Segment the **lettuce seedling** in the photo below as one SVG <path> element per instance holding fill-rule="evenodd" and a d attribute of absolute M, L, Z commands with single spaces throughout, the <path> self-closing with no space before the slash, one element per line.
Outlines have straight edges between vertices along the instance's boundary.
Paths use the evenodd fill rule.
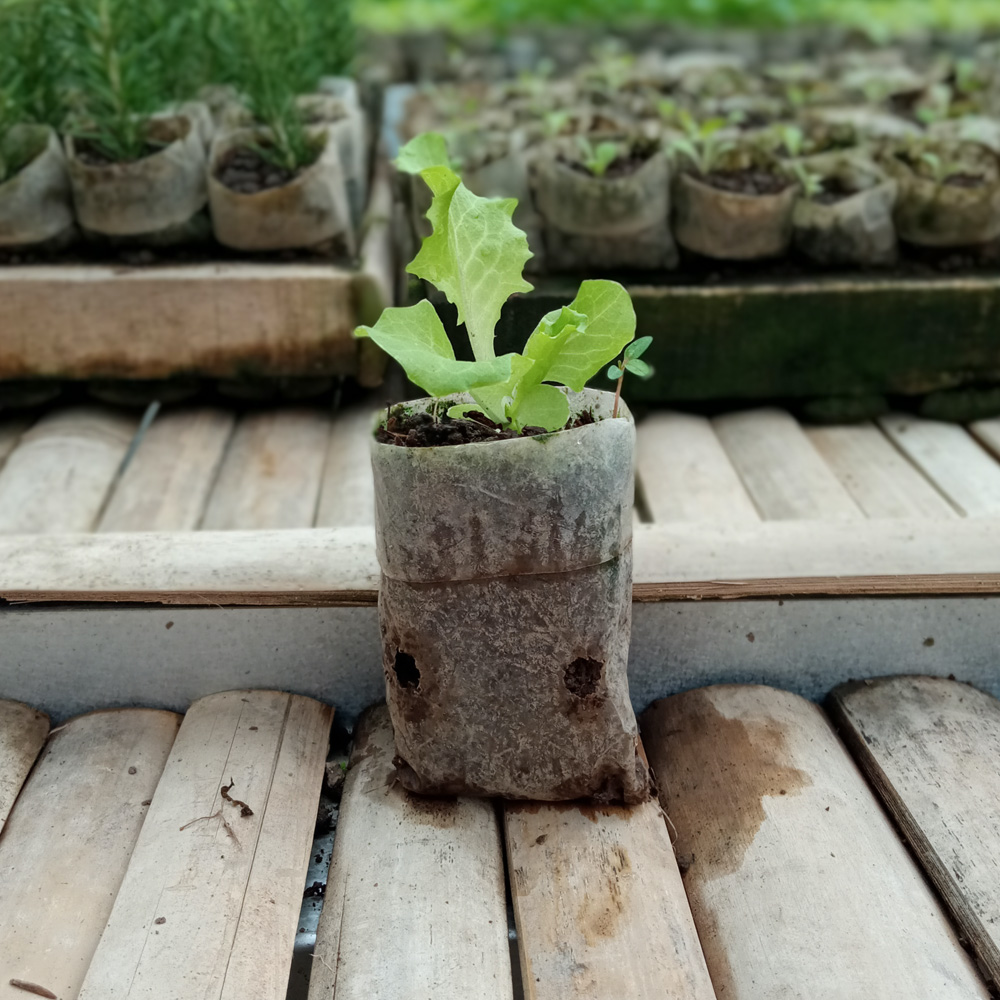
<path fill-rule="evenodd" d="M 371 339 L 401 364 L 410 380 L 438 398 L 467 391 L 476 403 L 453 406 L 447 412 L 454 418 L 476 409 L 498 424 L 519 431 L 530 425 L 553 431 L 563 428 L 569 417 L 569 401 L 561 386 L 578 391 L 634 338 L 636 319 L 629 295 L 619 283 L 607 280 L 584 280 L 573 302 L 544 316 L 529 337 L 522 352 L 495 356 L 494 335 L 503 305 L 511 295 L 532 289 L 521 273 L 531 255 L 525 234 L 511 222 L 517 199 L 487 199 L 471 193 L 449 163 L 445 139 L 438 133 L 425 133 L 408 142 L 395 161 L 400 170 L 421 176 L 434 195 L 427 217 L 434 227 L 407 271 L 435 285 L 458 309 L 458 321 L 466 326 L 475 361 L 458 360 L 435 308 L 427 299 L 409 307 L 387 308 L 374 326 L 359 326 L 354 335 Z"/>

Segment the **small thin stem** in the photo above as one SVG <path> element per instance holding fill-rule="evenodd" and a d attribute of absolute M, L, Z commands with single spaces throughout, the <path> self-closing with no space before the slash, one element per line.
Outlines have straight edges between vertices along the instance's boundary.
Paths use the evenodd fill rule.
<path fill-rule="evenodd" d="M 625 369 L 622 366 L 622 373 L 619 377 L 616 386 L 615 396 L 612 417 L 613 420 L 617 417 Z"/>

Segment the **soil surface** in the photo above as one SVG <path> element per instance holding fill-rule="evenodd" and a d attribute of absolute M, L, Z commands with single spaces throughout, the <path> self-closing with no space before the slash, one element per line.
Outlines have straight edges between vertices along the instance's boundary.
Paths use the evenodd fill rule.
<path fill-rule="evenodd" d="M 838 178 L 833 177 L 822 180 L 822 191 L 812 198 L 814 202 L 824 205 L 834 204 L 854 195 L 858 192 L 844 185 Z"/>
<path fill-rule="evenodd" d="M 240 194 L 253 194 L 287 185 L 300 174 L 301 170 L 292 171 L 271 162 L 257 150 L 245 147 L 230 150 L 222 159 L 216 171 L 216 177 L 223 185 Z"/>
<path fill-rule="evenodd" d="M 630 176 L 635 173 L 647 162 L 650 157 L 640 153 L 632 152 L 627 155 L 617 157 L 608 167 L 604 174 L 599 176 L 591 172 L 584 163 L 560 157 L 560 161 L 573 170 L 586 176 L 601 180 L 611 180 Z"/>
<path fill-rule="evenodd" d="M 77 157 L 81 162 L 88 166 L 98 168 L 113 166 L 122 162 L 138 162 L 162 151 L 165 147 L 165 143 L 153 142 L 146 142 L 141 156 L 127 161 L 120 161 L 115 159 L 107 153 L 99 143 L 86 139 L 76 139 L 74 145 Z"/>
<path fill-rule="evenodd" d="M 713 171 L 704 176 L 693 175 L 698 179 L 720 190 L 740 194 L 754 196 L 763 196 L 779 194 L 793 183 L 788 178 L 756 168 L 748 168 L 736 171 Z"/>
<path fill-rule="evenodd" d="M 519 434 L 509 428 L 503 428 L 481 413 L 473 411 L 461 419 L 453 419 L 443 413 L 436 421 L 430 413 L 403 414 L 398 412 L 390 414 L 385 425 L 379 428 L 375 439 L 381 443 L 405 447 L 432 447 L 467 444 L 536 436 L 550 432 L 540 427 L 525 427 Z M 563 429 L 569 429 L 595 423 L 595 419 L 591 411 L 585 411 L 569 420 Z"/>
<path fill-rule="evenodd" d="M 956 173 L 949 176 L 945 179 L 944 184 L 951 186 L 965 188 L 973 188 L 983 186 L 986 182 L 985 178 L 976 174 L 960 173 Z"/>

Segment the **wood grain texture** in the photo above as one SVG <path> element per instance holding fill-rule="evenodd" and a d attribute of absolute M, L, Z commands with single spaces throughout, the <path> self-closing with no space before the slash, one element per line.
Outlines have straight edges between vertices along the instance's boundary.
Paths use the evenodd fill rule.
<path fill-rule="evenodd" d="M 695 415 L 671 412 L 652 414 L 639 423 L 637 430 L 637 474 L 646 506 L 655 522 L 694 522 L 755 523 L 761 518 L 707 418 Z"/>
<path fill-rule="evenodd" d="M 190 531 L 198 527 L 235 423 L 234 414 L 218 409 L 198 408 L 168 411 L 158 416 L 149 428 L 110 498 L 98 527 L 98 531 L 111 532 L 157 531 Z"/>
<path fill-rule="evenodd" d="M 958 516 L 957 512 L 935 487 L 900 452 L 873 423 L 846 426 L 815 427 L 806 431 L 810 441 L 868 518 L 915 518 L 948 519 Z"/>
<path fill-rule="evenodd" d="M 392 761 L 394 746 L 387 708 L 380 706 L 367 712 L 360 722 L 344 790 L 332 863 L 318 933 L 308 1000 L 409 1000 L 431 996 L 437 1000 L 511 1000 L 512 990 L 501 840 L 496 813 L 490 801 L 459 798 L 439 800 L 411 796 L 394 783 Z"/>
<path fill-rule="evenodd" d="M 774 409 L 759 409 L 717 417 L 711 423 L 727 454 L 762 517 L 767 520 L 811 520 L 838 521 L 863 519 L 862 512 L 814 448 L 797 422 L 786 412 Z"/>
<path fill-rule="evenodd" d="M 374 412 L 369 406 L 360 406 L 341 413 L 335 417 L 330 435 L 316 519 L 316 527 L 374 526 L 374 484 L 372 474 L 370 453 Z"/>
<path fill-rule="evenodd" d="M 168 712 L 130 709 L 94 713 L 76 718 L 54 734 L 16 804 L 0 844 L 0 999 L 25 1000 L 25 993 L 9 985 L 11 978 L 38 984 L 64 1000 L 76 998 L 113 905 L 152 796 L 180 724 L 180 717 Z"/>
<path fill-rule="evenodd" d="M 896 445 L 952 503 L 960 514 L 969 517 L 995 516 L 1000 514 L 1000 465 L 963 427 L 904 414 L 893 414 L 880 418 L 880 426 Z"/>
<path fill-rule="evenodd" d="M 989 996 L 938 902 L 819 707 L 796 696 L 767 687 L 731 685 L 700 689 L 657 702 L 642 718 L 643 739 L 661 785 L 661 802 L 677 830 L 676 851 L 686 870 L 684 881 L 717 996 L 726 1000 L 773 1000 L 776 996 L 808 1000 L 970 1000 Z"/>
<path fill-rule="evenodd" d="M 275 692 L 235 690 L 196 701 L 187 714 L 153 799 L 114 907 L 80 993 L 82 1000 L 117 998 L 227 998 L 236 996 L 284 1000 L 333 710 L 310 699 Z M 250 806 L 252 815 L 223 800 L 220 789 L 231 784 L 230 795 Z"/>
<path fill-rule="evenodd" d="M 958 519 L 936 522 L 921 519 L 848 523 L 766 522 L 750 528 L 692 524 L 638 525 L 634 538 L 634 598 L 641 601 L 717 599 L 752 596 L 1000 593 L 1000 519 Z M 0 596 L 12 601 L 135 601 L 159 603 L 332 606 L 376 603 L 379 575 L 372 528 L 352 528 L 232 532 L 102 534 L 62 536 L 0 536 Z"/>
<path fill-rule="evenodd" d="M 44 534 L 93 530 L 115 477 L 138 425 L 138 418 L 132 415 L 95 407 L 79 407 L 55 411 L 41 418 L 35 426 L 24 434 L 0 471 L 0 533 Z"/>
<path fill-rule="evenodd" d="M 261 530 L 311 527 L 314 521 L 331 425 L 330 416 L 326 411 L 310 408 L 290 408 L 246 414 L 239 423 L 230 443 L 205 511 L 202 528 L 206 530 Z"/>
<path fill-rule="evenodd" d="M 287 264 L 226 263 L 147 268 L 131 268 L 77 265 L 16 267 L 0 269 L 0 328 L 5 332 L 0 357 L 0 378 L 100 378 L 158 379 L 179 373 L 225 378 L 249 373 L 272 376 L 356 374 L 359 349 L 351 334 L 357 323 L 353 273 L 323 264 Z"/>
<path fill-rule="evenodd" d="M 504 809 L 507 851 L 526 1000 L 618 1000 L 660 1000 L 665 997 L 711 1000 L 715 997 L 662 813 L 655 802 L 632 808 L 565 805 L 508 804 Z"/>
<path fill-rule="evenodd" d="M 1000 460 L 1000 418 L 994 418 L 976 421 L 970 425 L 969 430 L 983 446 L 987 448 L 996 459 Z"/>
<path fill-rule="evenodd" d="M 5 700 L 0 702 L 0 834 L 2 834 L 10 811 L 29 772 L 44 744 L 49 731 L 49 720 L 46 715 L 20 702 Z"/>
<path fill-rule="evenodd" d="M 829 705 L 840 732 L 946 902 L 962 932 L 981 959 L 995 984 L 1000 981 L 1000 701 L 970 686 L 941 678 L 897 677 L 840 686 L 830 694 Z"/>
<path fill-rule="evenodd" d="M 31 420 L 23 418 L 8 418 L 0 420 L 0 469 L 1 471 L 8 456 L 18 445 L 22 436 L 31 426 Z"/>

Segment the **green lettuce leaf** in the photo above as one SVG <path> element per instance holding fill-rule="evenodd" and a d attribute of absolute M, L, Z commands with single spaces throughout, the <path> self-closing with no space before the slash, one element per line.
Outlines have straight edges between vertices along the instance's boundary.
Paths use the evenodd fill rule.
<path fill-rule="evenodd" d="M 575 299 L 567 308 L 586 317 L 585 323 L 579 324 L 561 340 L 542 380 L 563 384 L 575 391 L 581 391 L 587 382 L 606 364 L 618 357 L 624 346 L 635 337 L 636 319 L 630 296 L 618 282 L 606 280 L 589 280 L 583 282 Z M 541 345 L 534 347 L 531 341 L 552 336 L 544 327 L 546 316 L 528 340 L 524 352 L 526 356 L 535 357 L 535 352 L 543 349 Z"/>
<path fill-rule="evenodd" d="M 449 165 L 444 138 L 436 133 L 427 133 L 412 140 L 402 149 L 396 162 L 400 170 L 421 175 L 435 196 L 427 216 L 434 229 L 406 270 L 432 283 L 458 308 L 458 322 L 466 325 L 475 358 L 480 362 L 494 357 L 494 332 L 503 305 L 512 293 L 529 291 L 533 287 L 521 277 L 524 265 L 531 256 L 526 237 L 511 221 L 517 199 L 488 199 L 475 195 L 464 186 Z"/>
<path fill-rule="evenodd" d="M 484 361 L 460 361 L 455 359 L 454 351 L 435 308 L 427 299 L 412 306 L 385 309 L 374 326 L 360 326 L 355 331 L 355 337 L 368 337 L 399 362 L 410 379 L 433 396 L 439 397 L 481 386 L 504 382 L 511 377 L 512 361 L 519 356 L 510 354 Z"/>

